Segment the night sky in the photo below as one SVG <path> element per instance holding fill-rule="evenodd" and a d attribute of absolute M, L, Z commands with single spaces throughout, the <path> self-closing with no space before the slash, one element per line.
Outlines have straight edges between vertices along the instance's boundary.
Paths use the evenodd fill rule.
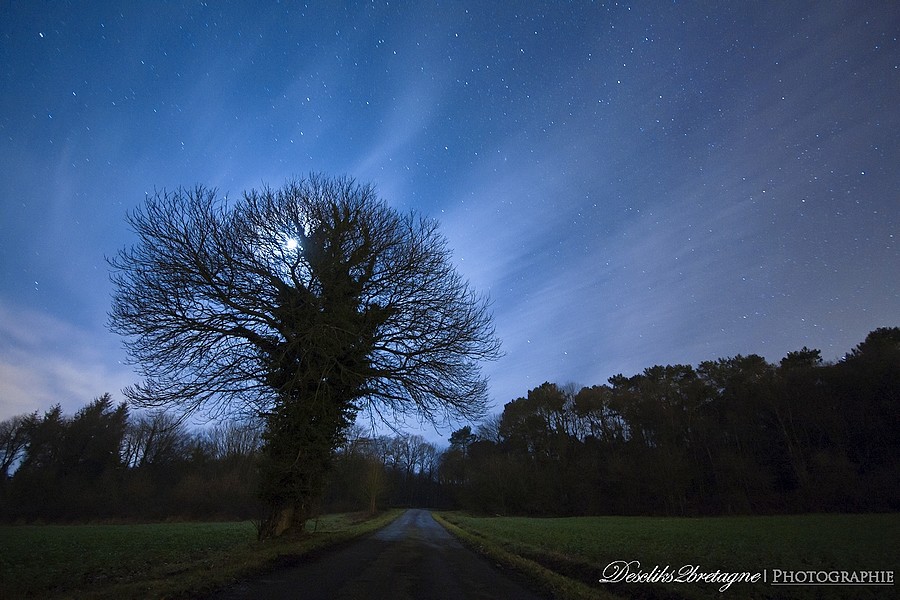
<path fill-rule="evenodd" d="M 756 352 L 772 362 L 804 346 L 821 349 L 825 360 L 837 360 L 879 326 L 900 326 L 900 4 L 893 2 L 472 2 L 410 3 L 38 2 L 15 0 L 0 3 L 0 419 L 60 403 L 69 414 L 106 391 L 121 401 L 121 388 L 136 381 L 118 338 L 105 328 L 112 290 L 105 258 L 134 241 L 124 216 L 153 191 L 203 183 L 227 196 L 317 171 L 373 183 L 382 197 L 401 212 L 413 209 L 439 220 L 461 274 L 490 298 L 505 357 L 486 366 L 495 410 L 545 381 L 593 386 L 618 373 L 633 375 L 654 364 L 677 364 Z"/>

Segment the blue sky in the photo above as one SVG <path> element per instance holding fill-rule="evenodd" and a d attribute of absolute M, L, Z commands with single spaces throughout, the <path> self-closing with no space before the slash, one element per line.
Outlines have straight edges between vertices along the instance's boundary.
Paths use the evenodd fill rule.
<path fill-rule="evenodd" d="M 900 325 L 900 168 L 900 44 L 900 8 L 891 2 L 747 3 L 578 2 L 316 3 L 267 2 L 49 3 L 16 1 L 0 4 L 0 419 L 61 403 L 68 413 L 108 390 L 121 399 L 120 389 L 136 380 L 117 339 L 105 327 L 111 292 L 105 258 L 133 242 L 124 216 L 154 190 L 205 184 L 229 195 L 315 171 L 371 182 L 392 206 L 438 218 L 462 274 L 491 299 L 506 357 L 485 367 L 496 409 L 545 381 L 591 385 L 656 364 L 687 363 L 754 352 L 774 361 L 803 346 L 819 348 L 827 360 L 836 360 L 877 327 Z"/>

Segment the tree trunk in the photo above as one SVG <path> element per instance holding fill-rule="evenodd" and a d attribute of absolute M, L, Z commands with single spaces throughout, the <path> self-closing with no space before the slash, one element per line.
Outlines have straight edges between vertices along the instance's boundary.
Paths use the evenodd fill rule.
<path fill-rule="evenodd" d="M 305 527 L 306 523 L 313 515 L 308 501 L 299 500 L 293 504 L 277 507 L 268 507 L 258 526 L 258 539 L 263 540 L 286 536 L 300 537 L 306 533 Z"/>
<path fill-rule="evenodd" d="M 289 506 L 279 511 L 275 531 L 275 536 L 278 537 L 285 535 L 298 536 L 305 534 L 305 527 L 306 523 L 312 516 L 307 502 L 301 501 L 297 501 L 293 506 Z"/>

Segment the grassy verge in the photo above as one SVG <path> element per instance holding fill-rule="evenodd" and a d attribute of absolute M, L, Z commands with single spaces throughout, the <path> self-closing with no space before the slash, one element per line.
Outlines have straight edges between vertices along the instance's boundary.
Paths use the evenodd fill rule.
<path fill-rule="evenodd" d="M 401 511 L 390 511 L 370 519 L 351 514 L 329 515 L 309 524 L 310 535 L 300 539 L 257 542 L 255 529 L 251 523 L 175 523 L 134 525 L 0 526 L 0 598 L 182 598 L 209 593 L 240 578 L 267 571 L 303 556 L 375 531 L 397 517 Z"/>
<path fill-rule="evenodd" d="M 625 597 L 706 599 L 717 598 L 868 598 L 893 597 L 896 587 L 845 587 L 831 586 L 777 587 L 770 585 L 773 569 L 816 571 L 896 571 L 900 563 L 900 515 L 816 515 L 690 519 L 623 517 L 595 517 L 548 519 L 503 517 L 489 518 L 472 517 L 458 513 L 443 513 L 435 516 L 471 545 L 532 577 L 557 598 L 608 598 L 616 595 Z M 640 569 L 648 573 L 655 566 L 676 571 L 686 565 L 697 565 L 699 572 L 764 573 L 767 583 L 734 583 L 724 592 L 719 591 L 720 584 L 700 582 L 662 584 L 636 583 L 599 584 L 605 568 L 613 561 L 640 561 Z"/>
<path fill-rule="evenodd" d="M 466 545 L 491 559 L 524 575 L 542 592 L 556 598 L 568 600 L 613 600 L 617 597 L 595 589 L 574 578 L 568 577 L 546 566 L 538 559 L 530 558 L 533 554 L 525 552 L 517 552 L 513 546 L 500 540 L 487 537 L 469 524 L 461 527 L 463 518 L 459 515 L 448 513 L 432 513 L 433 517 L 449 531 Z"/>

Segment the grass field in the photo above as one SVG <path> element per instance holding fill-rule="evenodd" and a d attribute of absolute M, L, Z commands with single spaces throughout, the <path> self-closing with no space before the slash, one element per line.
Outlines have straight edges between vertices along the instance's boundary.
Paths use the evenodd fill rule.
<path fill-rule="evenodd" d="M 184 597 L 209 592 L 238 578 L 293 560 L 302 555 L 370 532 L 396 517 L 400 511 L 394 511 L 369 520 L 362 520 L 352 515 L 328 515 L 308 525 L 316 531 L 303 539 L 257 543 L 255 529 L 250 522 L 230 523 L 177 523 L 114 525 L 80 525 L 0 526 L 0 598 L 139 598 Z"/>
<path fill-rule="evenodd" d="M 560 573 L 587 585 L 565 590 L 565 584 L 548 583 L 546 587 L 572 597 L 719 598 L 897 598 L 897 587 L 771 586 L 773 569 L 789 570 L 896 571 L 900 565 L 900 515 L 811 515 L 760 517 L 684 518 L 599 517 L 543 519 L 503 517 L 489 518 L 473 517 L 455 513 L 442 513 L 438 516 L 462 529 L 462 536 L 470 543 L 501 558 L 519 560 L 518 568 L 533 571 L 532 575 Z M 677 570 L 685 565 L 697 565 L 700 572 L 765 572 L 766 583 L 735 583 L 721 593 L 718 584 L 700 582 L 667 584 L 634 583 L 598 584 L 610 562 L 640 560 L 640 568 L 648 573 L 655 566 Z"/>

